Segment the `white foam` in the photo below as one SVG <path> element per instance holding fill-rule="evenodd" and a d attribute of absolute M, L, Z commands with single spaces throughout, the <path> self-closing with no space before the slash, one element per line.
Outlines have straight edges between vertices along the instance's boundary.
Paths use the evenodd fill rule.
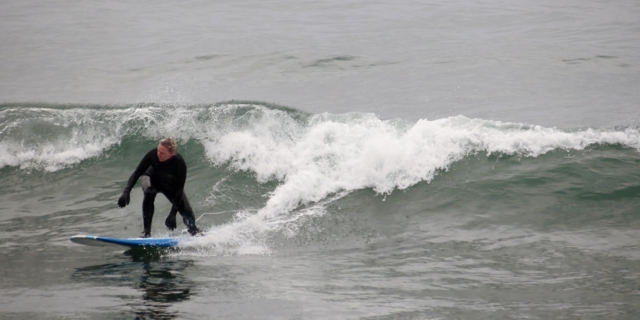
<path fill-rule="evenodd" d="M 18 108 L 5 109 L 0 116 L 0 147 L 4 151 L 0 156 L 0 167 L 9 166 L 19 167 L 23 169 L 39 169 L 49 171 L 55 171 L 78 163 L 86 159 L 100 155 L 104 150 L 118 143 L 123 135 L 116 133 L 121 125 L 121 121 L 112 119 L 120 110 L 108 111 L 88 108 L 73 108 L 65 109 L 28 107 Z"/>
<path fill-rule="evenodd" d="M 337 115 L 322 114 L 311 117 L 309 124 L 294 126 L 289 123 L 263 117 L 238 131 L 220 132 L 220 136 L 204 142 L 208 156 L 215 164 L 230 163 L 235 169 L 254 172 L 260 181 L 275 179 L 282 182 L 271 194 L 265 207 L 228 227 L 238 230 L 248 226 L 253 236 L 284 228 L 304 213 L 294 211 L 302 205 L 316 202 L 336 193 L 371 188 L 381 194 L 388 194 L 397 189 L 405 189 L 423 181 L 431 181 L 438 170 L 447 170 L 452 163 L 477 152 L 515 154 L 527 157 L 535 157 L 557 149 L 569 149 L 580 150 L 594 144 L 620 144 L 640 150 L 640 133 L 635 127 L 620 131 L 586 129 L 581 131 L 569 132 L 556 129 L 467 118 L 460 116 L 432 121 L 421 120 L 412 125 L 396 121 L 384 121 L 371 114 Z M 322 214 L 323 210 L 315 210 L 315 214 Z M 287 127 L 277 125 L 287 123 Z"/>
<path fill-rule="evenodd" d="M 87 159 L 99 156 L 106 150 L 122 142 L 125 136 L 139 136 L 156 139 L 169 135 L 173 131 L 182 136 L 190 134 L 189 128 L 197 127 L 191 123 L 197 119 L 189 109 L 181 110 L 174 108 L 151 106 L 138 106 L 127 108 L 86 108 L 82 107 L 62 108 L 26 107 L 8 108 L 0 112 L 0 147 L 4 151 L 0 155 L 0 167 L 8 166 L 49 171 L 57 171 L 77 164 Z"/>
<path fill-rule="evenodd" d="M 389 193 L 396 189 L 404 189 L 422 181 L 430 181 L 437 170 L 445 170 L 453 163 L 472 153 L 480 152 L 512 154 L 533 157 L 558 149 L 582 149 L 593 144 L 620 144 L 640 149 L 638 129 L 629 129 L 622 131 L 599 131 L 591 129 L 575 132 L 566 132 L 554 129 L 465 118 L 461 116 L 433 121 L 421 120 L 408 128 L 395 122 L 381 120 L 372 115 L 366 115 L 353 119 L 342 119 L 325 115 L 314 116 L 309 124 L 300 134 L 275 136 L 265 133 L 262 124 L 237 132 L 230 132 L 205 143 L 208 155 L 214 163 L 230 162 L 235 169 L 255 172 L 260 182 L 275 178 L 283 183 L 274 191 L 263 213 L 267 216 L 281 212 L 288 212 L 302 204 L 318 201 L 333 193 L 372 187 L 377 193 Z"/>
<path fill-rule="evenodd" d="M 78 163 L 85 159 L 97 156 L 106 148 L 116 143 L 113 139 L 107 139 L 104 141 L 84 144 L 82 147 L 70 145 L 64 141 L 56 141 L 44 143 L 38 148 L 25 148 L 24 146 L 9 142 L 0 142 L 0 148 L 6 151 L 4 155 L 0 157 L 0 167 L 5 166 L 18 166 L 22 169 L 41 169 L 52 172 Z"/>

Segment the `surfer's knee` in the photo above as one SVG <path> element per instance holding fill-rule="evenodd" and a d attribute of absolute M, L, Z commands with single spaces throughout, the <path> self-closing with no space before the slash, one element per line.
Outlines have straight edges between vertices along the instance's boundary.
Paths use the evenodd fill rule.
<path fill-rule="evenodd" d="M 156 195 L 157 195 L 157 191 L 152 187 L 148 187 L 144 189 L 143 192 L 145 199 L 149 198 L 150 199 L 155 199 Z"/>

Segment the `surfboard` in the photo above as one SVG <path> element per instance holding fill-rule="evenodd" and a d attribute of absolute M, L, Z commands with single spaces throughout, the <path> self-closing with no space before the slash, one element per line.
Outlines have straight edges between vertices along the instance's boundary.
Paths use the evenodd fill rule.
<path fill-rule="evenodd" d="M 186 237 L 179 237 L 171 238 L 173 237 L 155 238 L 121 238 L 86 235 L 77 235 L 71 237 L 70 240 L 75 243 L 90 246 L 104 246 L 115 245 L 124 246 L 132 248 L 140 247 L 159 248 L 168 248 L 177 246 L 180 242 L 189 241 L 190 238 Z"/>

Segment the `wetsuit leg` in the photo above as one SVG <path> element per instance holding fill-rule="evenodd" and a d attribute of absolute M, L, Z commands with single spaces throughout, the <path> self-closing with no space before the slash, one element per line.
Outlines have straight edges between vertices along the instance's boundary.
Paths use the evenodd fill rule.
<path fill-rule="evenodd" d="M 157 194 L 157 190 L 151 185 L 150 178 L 149 176 L 144 175 L 140 178 L 144 196 L 142 206 L 143 216 L 143 220 L 144 232 L 143 236 L 150 237 L 151 231 L 152 220 L 154 213 L 154 206 L 155 198 Z"/>

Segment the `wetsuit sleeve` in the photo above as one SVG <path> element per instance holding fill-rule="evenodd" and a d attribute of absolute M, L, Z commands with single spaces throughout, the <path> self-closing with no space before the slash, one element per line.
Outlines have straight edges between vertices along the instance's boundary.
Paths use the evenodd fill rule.
<path fill-rule="evenodd" d="M 176 209 L 181 206 L 184 191 L 184 187 L 186 182 L 187 171 L 187 167 L 185 161 L 180 156 L 180 161 L 178 161 L 176 170 L 176 174 L 175 196 L 175 200 L 173 205 Z"/>
<path fill-rule="evenodd" d="M 152 162 L 152 157 L 156 152 L 156 148 L 147 153 L 142 159 L 135 170 L 131 175 L 124 190 L 126 192 L 130 192 L 133 187 L 141 175 L 151 166 Z"/>

